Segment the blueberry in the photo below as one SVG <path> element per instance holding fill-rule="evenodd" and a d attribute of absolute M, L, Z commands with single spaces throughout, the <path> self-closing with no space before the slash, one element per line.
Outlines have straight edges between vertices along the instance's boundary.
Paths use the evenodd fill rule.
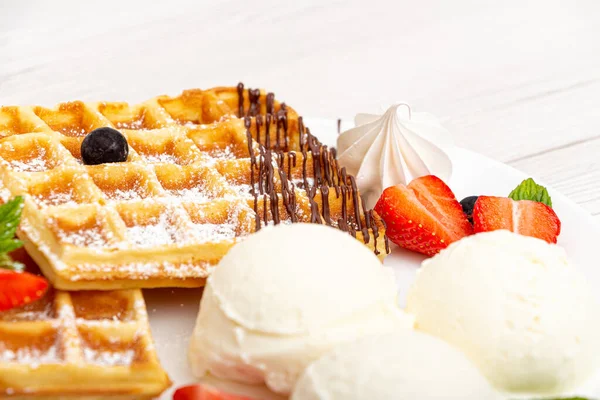
<path fill-rule="evenodd" d="M 105 163 L 123 162 L 127 160 L 129 149 L 126 138 L 118 131 L 109 127 L 104 127 L 93 130 L 85 137 L 81 145 L 81 154 L 84 164 L 89 165 L 95 165 Z"/>
<path fill-rule="evenodd" d="M 473 211 L 475 204 L 477 201 L 479 196 L 470 196 L 465 198 L 460 202 L 460 203 L 464 212 L 467 216 L 469 222 L 473 223 Z"/>

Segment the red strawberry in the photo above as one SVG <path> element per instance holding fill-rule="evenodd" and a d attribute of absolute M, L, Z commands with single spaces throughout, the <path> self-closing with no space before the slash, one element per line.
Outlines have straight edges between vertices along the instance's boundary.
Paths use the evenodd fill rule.
<path fill-rule="evenodd" d="M 475 205 L 473 211 L 474 229 L 477 233 L 502 229 L 506 229 L 526 236 L 530 236 L 542 239 L 550 243 L 556 243 L 561 229 L 561 222 L 553 209 L 542 203 L 534 201 L 524 200 L 515 201 L 509 198 L 498 197 L 480 196 Z"/>
<path fill-rule="evenodd" d="M 48 283 L 44 278 L 25 272 L 18 272 L 10 270 L 0 269 L 0 311 L 4 311 L 30 303 L 42 297 L 48 288 Z"/>
<path fill-rule="evenodd" d="M 387 226 L 386 233 L 390 240 L 402 247 L 431 256 L 436 254 L 442 249 L 446 248 L 449 244 L 473 233 L 472 227 L 451 189 L 440 179 L 432 175 L 414 179 L 408 186 L 398 185 L 385 189 L 375 207 L 376 212 L 383 218 Z"/>
<path fill-rule="evenodd" d="M 199 384 L 186 386 L 176 390 L 173 396 L 173 400 L 254 400 L 248 397 L 232 394 L 222 392 L 217 389 Z"/>

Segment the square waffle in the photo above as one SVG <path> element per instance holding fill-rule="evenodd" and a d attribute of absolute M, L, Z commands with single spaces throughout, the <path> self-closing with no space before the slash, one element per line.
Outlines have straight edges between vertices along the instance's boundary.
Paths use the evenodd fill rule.
<path fill-rule="evenodd" d="M 262 91 L 246 89 L 241 84 L 235 87 L 185 91 L 178 97 L 160 96 L 138 105 L 122 103 L 63 103 L 52 109 L 41 107 L 0 107 L 0 195 L 4 201 L 19 194 L 26 197 L 22 220 L 18 233 L 28 251 L 55 286 L 63 290 L 116 289 L 171 286 L 201 286 L 212 269 L 237 241 L 266 225 L 298 222 L 323 223 L 345 230 L 363 242 L 382 258 L 389 252 L 383 220 L 372 211 L 365 210 L 353 178 L 337 165 L 334 151 L 324 146 L 311 134 L 295 111 Z M 127 162 L 89 166 L 82 164 L 80 149 L 83 138 L 92 130 L 105 126 L 117 128 L 126 137 L 130 150 Z"/>
<path fill-rule="evenodd" d="M 151 336 L 144 302 L 141 291 L 133 289 L 118 291 L 91 291 L 67 292 L 51 290 L 40 300 L 23 307 L 0 313 L 0 397 L 17 398 L 100 398 L 147 399 L 156 397 L 170 385 L 169 379 L 158 362 Z"/>

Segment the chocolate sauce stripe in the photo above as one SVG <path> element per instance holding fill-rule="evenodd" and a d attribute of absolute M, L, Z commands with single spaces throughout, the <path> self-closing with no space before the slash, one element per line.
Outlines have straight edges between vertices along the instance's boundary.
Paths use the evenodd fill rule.
<path fill-rule="evenodd" d="M 379 235 L 378 227 L 373 212 L 364 208 L 364 203 L 360 198 L 357 190 L 351 185 L 335 186 L 335 199 L 340 199 L 341 205 L 340 209 L 341 214 L 337 224 L 333 224 L 331 216 L 331 204 L 329 186 L 324 185 L 319 188 L 312 184 L 308 191 L 302 190 L 298 193 L 305 192 L 309 200 L 311 215 L 311 222 L 332 225 L 351 233 L 360 231 L 364 241 L 368 244 L 373 234 L 375 251 L 378 255 L 377 242 Z M 280 223 L 279 208 L 278 202 L 282 202 L 288 218 L 293 222 L 299 221 L 295 205 L 298 200 L 298 196 L 295 185 L 288 180 L 285 169 L 291 167 L 283 162 L 286 158 L 294 158 L 289 154 L 273 152 L 261 147 L 258 164 L 259 188 L 259 195 L 263 194 L 263 213 L 260 225 L 269 223 L 271 219 L 275 223 Z M 274 175 L 274 163 L 277 167 L 279 176 L 280 189 L 277 190 Z M 270 218 L 265 208 L 267 198 L 271 198 L 267 208 L 271 211 Z M 320 192 L 321 205 L 315 199 Z M 254 170 L 258 167 L 254 166 L 250 177 L 254 176 Z M 281 197 L 276 196 L 276 192 L 280 193 Z M 353 218 L 352 222 L 349 218 L 350 214 Z M 276 157 L 275 163 L 271 157 Z M 259 215 L 255 205 L 255 212 Z M 350 181 L 354 182 L 353 176 Z"/>
<path fill-rule="evenodd" d="M 289 143 L 289 136 L 287 118 L 287 113 L 280 110 L 275 114 L 260 114 L 253 116 L 244 116 L 247 129 L 250 128 L 254 135 L 253 139 L 259 144 L 271 150 L 286 152 L 290 150 Z"/>
<path fill-rule="evenodd" d="M 255 216 L 256 230 L 271 222 L 278 224 L 282 222 L 281 209 L 285 212 L 287 218 L 292 222 L 299 222 L 298 205 L 305 197 L 310 209 L 310 222 L 334 226 L 356 237 L 359 231 L 364 242 L 369 245 L 372 236 L 375 254 L 379 254 L 378 243 L 380 226 L 385 230 L 385 222 L 372 211 L 366 209 L 358 191 L 355 178 L 347 174 L 345 168 L 340 168 L 335 149 L 330 149 L 319 141 L 304 124 L 302 117 L 298 117 L 298 148 L 302 158 L 301 189 L 290 180 L 294 167 L 297 174 L 298 163 L 297 153 L 289 151 L 289 124 L 286 104 L 281 102 L 280 109 L 275 113 L 275 96 L 271 93 L 266 94 L 266 114 L 260 115 L 260 91 L 256 89 L 248 89 L 249 110 L 244 114 L 244 85 L 238 84 L 238 114 L 245 117 L 245 121 L 251 169 L 250 175 L 251 191 Z M 253 150 L 253 142 L 258 143 L 259 151 L 258 157 Z M 385 250 L 389 254 L 389 242 L 384 234 Z M 253 120 L 256 131 L 256 138 L 251 134 Z M 332 216 L 332 210 L 336 211 L 336 221 Z M 260 132 L 264 126 L 264 141 Z M 274 124 L 274 138 L 270 138 Z"/>
<path fill-rule="evenodd" d="M 308 204 L 303 206 L 297 202 L 298 198 L 293 188 L 288 191 L 280 193 L 276 192 L 255 196 L 252 200 L 248 200 L 252 205 L 255 215 L 259 216 L 260 222 L 257 226 L 264 226 L 270 223 L 277 224 L 285 221 L 296 222 L 301 222 L 306 219 L 299 216 L 304 213 L 303 207 L 309 208 Z"/>
<path fill-rule="evenodd" d="M 281 113 L 287 116 L 287 106 L 283 103 L 279 103 L 279 110 L 276 107 L 275 95 L 270 92 L 263 95 L 259 89 L 245 88 L 244 84 L 241 82 L 236 86 L 238 97 L 238 106 L 237 115 L 239 118 L 246 117 L 255 117 L 261 114 L 264 118 L 267 115 L 271 115 L 274 119 Z M 261 107 L 262 106 L 261 99 L 264 99 L 265 105 L 263 115 Z M 248 99 L 248 108 L 245 107 L 245 99 Z"/>

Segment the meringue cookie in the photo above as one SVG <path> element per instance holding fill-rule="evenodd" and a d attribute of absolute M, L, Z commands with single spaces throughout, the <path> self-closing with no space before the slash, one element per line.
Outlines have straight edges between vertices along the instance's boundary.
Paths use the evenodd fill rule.
<path fill-rule="evenodd" d="M 337 139 L 338 157 L 340 164 L 346 168 L 348 172 L 356 177 L 358 187 L 364 195 L 368 207 L 372 208 L 385 188 L 398 184 L 407 184 L 414 179 L 421 176 L 433 174 L 446 181 L 450 178 L 452 171 L 452 163 L 444 149 L 452 146 L 450 134 L 439 122 L 437 118 L 428 113 L 411 112 L 410 108 L 404 103 L 399 103 L 390 107 L 383 115 L 357 114 L 355 118 L 355 127 L 341 133 Z"/>

